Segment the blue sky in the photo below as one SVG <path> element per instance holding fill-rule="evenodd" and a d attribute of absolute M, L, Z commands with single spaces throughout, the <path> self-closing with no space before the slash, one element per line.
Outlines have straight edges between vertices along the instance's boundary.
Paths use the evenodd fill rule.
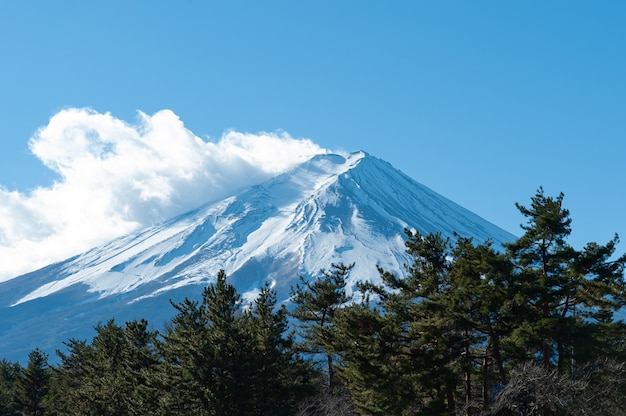
<path fill-rule="evenodd" d="M 46 167 L 60 165 L 56 157 L 76 158 L 67 140 L 51 140 L 34 155 L 28 141 L 52 122 L 89 123 L 110 112 L 107 127 L 121 121 L 141 132 L 146 123 L 167 129 L 179 119 L 192 134 L 208 142 L 247 143 L 257 137 L 272 150 L 276 139 L 290 142 L 275 154 L 287 148 L 362 150 L 385 160 L 417 180 L 516 235 L 523 220 L 513 203 L 527 204 L 539 185 L 551 196 L 563 192 L 574 223 L 571 243 L 578 247 L 589 241 L 607 242 L 616 231 L 626 239 L 624 156 L 626 152 L 626 3 L 618 1 L 437 2 L 427 1 L 331 1 L 301 2 L 275 1 L 113 1 L 101 2 L 67 1 L 0 2 L 0 203 L 0 245 L 17 245 L 21 238 L 36 245 L 40 223 L 51 229 L 59 228 L 33 207 L 43 201 L 34 197 L 38 189 L 60 211 L 71 193 L 55 193 L 69 178 Z M 171 205 L 187 207 L 181 195 Z M 256 166 L 266 166 L 256 150 Z M 92 118 L 75 109 L 87 108 Z M 76 177 L 91 176 L 87 168 Z M 78 216 L 93 209 L 87 204 Z M 228 132 L 244 136 L 228 139 Z"/>

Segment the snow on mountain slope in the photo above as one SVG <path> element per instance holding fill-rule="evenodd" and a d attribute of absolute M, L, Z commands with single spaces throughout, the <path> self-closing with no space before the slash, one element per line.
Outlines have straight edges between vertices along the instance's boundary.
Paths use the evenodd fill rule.
<path fill-rule="evenodd" d="M 252 298 L 266 279 L 273 284 L 282 300 L 287 299 L 291 285 L 302 275 L 312 275 L 334 263 L 356 264 L 351 274 L 350 287 L 359 280 L 378 279 L 377 265 L 402 274 L 406 261 L 403 228 L 413 228 L 422 232 L 439 231 L 450 237 L 454 231 L 482 242 L 489 238 L 498 243 L 514 240 L 514 236 L 414 181 L 387 163 L 361 152 L 345 155 L 320 155 L 277 177 L 217 203 L 213 203 L 136 234 L 122 237 L 75 257 L 0 284 L 0 305 L 3 317 L 0 327 L 0 358 L 21 359 L 36 346 L 51 352 L 71 337 L 89 338 L 92 325 L 115 316 L 118 321 L 146 317 L 158 328 L 174 313 L 167 300 L 198 296 L 203 285 L 215 278 L 219 269 L 224 269 L 233 283 L 245 297 Z"/>

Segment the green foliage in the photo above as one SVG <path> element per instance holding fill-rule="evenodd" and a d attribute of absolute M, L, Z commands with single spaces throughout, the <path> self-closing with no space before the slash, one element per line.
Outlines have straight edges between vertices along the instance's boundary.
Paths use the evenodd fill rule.
<path fill-rule="evenodd" d="M 240 383 L 246 374 L 252 371 L 248 357 L 250 353 L 243 321 L 238 315 L 240 298 L 233 286 L 227 283 L 225 273 L 220 271 L 215 285 L 208 286 L 204 291 L 201 303 L 186 300 L 182 303 L 173 305 L 179 312 L 165 336 L 166 343 L 161 346 L 170 371 L 168 386 L 173 387 L 172 405 L 178 412 L 202 415 L 215 415 L 236 414 L 245 410 L 240 408 L 249 402 L 249 390 L 244 388 Z"/>
<path fill-rule="evenodd" d="M 625 293 L 623 274 L 626 256 L 614 259 L 617 236 L 606 245 L 588 243 L 583 250 L 576 250 L 566 243 L 572 227 L 569 212 L 562 207 L 563 194 L 556 198 L 546 197 L 540 188 L 529 208 L 516 204 L 520 211 L 528 220 L 524 235 L 514 242 L 506 245 L 504 254 L 494 250 L 489 242 L 475 246 L 472 240 L 458 236 L 453 244 L 438 233 L 424 234 L 407 231 L 407 252 L 412 258 L 404 278 L 381 270 L 382 285 L 363 284 L 362 288 L 375 302 L 375 308 L 366 303 L 347 307 L 338 313 L 335 322 L 339 336 L 335 346 L 340 358 L 340 375 L 350 389 L 355 405 L 363 415 L 406 414 L 478 414 L 491 408 L 497 391 L 510 391 L 505 387 L 518 385 L 524 372 L 511 372 L 529 360 L 538 360 L 546 373 L 545 380 L 562 380 L 560 395 L 570 397 L 577 394 L 573 386 L 578 384 L 564 376 L 605 356 L 624 360 L 625 325 L 613 320 L 613 312 L 624 305 Z"/>
<path fill-rule="evenodd" d="M 164 337 L 162 348 L 168 375 L 166 382 L 170 392 L 168 407 L 180 414 L 213 415 L 274 415 L 289 414 L 296 402 L 296 393 L 302 392 L 306 385 L 308 376 L 305 365 L 292 348 L 292 338 L 284 336 L 287 328 L 285 308 L 276 309 L 276 295 L 268 286 L 264 287 L 251 310 L 242 312 L 239 295 L 233 286 L 227 283 L 225 273 L 221 270 L 217 277 L 217 283 L 206 288 L 200 303 L 188 300 L 174 305 L 178 313 Z"/>
<path fill-rule="evenodd" d="M 407 267 L 408 274 L 405 279 L 381 270 L 382 286 L 367 284 L 361 287 L 376 299 L 377 308 L 372 309 L 368 304 L 369 296 L 365 297 L 364 303 L 347 307 L 338 314 L 336 323 L 342 338 L 336 345 L 343 360 L 340 374 L 352 391 L 355 404 L 361 413 L 366 415 L 405 414 L 441 414 L 454 411 L 457 377 L 459 362 L 464 346 L 465 333 L 455 325 L 455 316 L 450 311 L 448 296 L 452 288 L 448 275 L 452 264 L 450 260 L 449 241 L 438 234 L 423 235 L 407 231 L 407 251 L 415 261 Z"/>
<path fill-rule="evenodd" d="M 288 330 L 287 311 L 284 305 L 276 310 L 276 293 L 266 285 L 256 299 L 253 308 L 244 315 L 246 329 L 252 338 L 251 359 L 251 365 L 254 369 L 250 381 L 244 381 L 248 388 L 252 388 L 251 408 L 250 415 L 287 415 L 292 414 L 297 402 L 311 392 L 310 379 L 313 375 L 308 364 L 301 359 L 294 348 L 294 342 L 293 335 L 284 336 Z"/>
<path fill-rule="evenodd" d="M 333 356 L 333 343 L 335 338 L 334 319 L 336 312 L 343 306 L 351 300 L 345 289 L 350 271 L 354 265 L 332 264 L 330 271 L 322 270 L 316 279 L 308 280 L 303 276 L 299 277 L 301 282 L 292 289 L 291 301 L 295 307 L 290 314 L 298 321 L 299 335 L 302 341 L 299 346 L 301 350 L 313 356 L 324 355 L 326 373 L 328 378 L 327 384 L 330 391 L 335 387 L 335 368 Z"/>
<path fill-rule="evenodd" d="M 67 343 L 68 353 L 58 352 L 62 362 L 55 374 L 55 391 L 54 410 L 61 414 L 106 415 L 141 415 L 157 413 L 159 396 L 157 390 L 149 385 L 157 368 L 158 360 L 155 346 L 157 333 L 148 329 L 148 322 L 144 320 L 128 322 L 123 328 L 110 319 L 105 325 L 98 324 L 95 329 L 97 333 L 90 345 L 83 341 L 71 340 Z"/>
<path fill-rule="evenodd" d="M 348 306 L 341 310 L 336 317 L 337 334 L 335 347 L 341 360 L 339 375 L 352 394 L 353 402 L 361 415 L 375 415 L 400 414 L 415 398 L 415 390 L 413 384 L 413 361 L 409 359 L 399 359 L 401 346 L 394 342 L 399 339 L 401 328 L 391 317 L 386 318 L 365 303 Z M 406 355 L 411 352 L 403 351 Z"/>
<path fill-rule="evenodd" d="M 547 368 L 554 364 L 562 371 L 566 371 L 573 359 L 594 359 L 580 345 L 581 334 L 594 334 L 593 328 L 601 323 L 608 324 L 613 321 L 613 312 L 623 305 L 625 290 L 623 273 L 626 256 L 612 260 L 618 240 L 617 236 L 604 246 L 589 242 L 582 251 L 576 250 L 567 243 L 567 238 L 571 232 L 569 211 L 562 207 L 563 193 L 556 198 L 545 196 L 541 187 L 532 199 L 531 208 L 517 204 L 518 209 L 529 220 L 523 227 L 525 234 L 516 241 L 506 245 L 507 253 L 516 269 L 515 301 L 519 307 L 519 319 L 510 339 L 512 345 L 527 351 L 526 358 L 540 357 L 543 366 Z M 585 352 L 588 356 L 582 356 L 576 352 Z"/>
<path fill-rule="evenodd" d="M 29 359 L 27 367 L 21 372 L 20 376 L 17 380 L 17 389 L 15 397 L 16 406 L 22 415 L 33 416 L 42 416 L 46 413 L 44 405 L 49 389 L 50 370 L 48 364 L 48 355 L 38 349 L 34 349 L 29 355 Z"/>
<path fill-rule="evenodd" d="M 22 370 L 18 363 L 12 363 L 4 359 L 0 361 L 0 415 L 7 416 L 15 416 L 19 414 L 17 408 L 16 397 L 18 386 L 18 380 L 20 379 Z"/>

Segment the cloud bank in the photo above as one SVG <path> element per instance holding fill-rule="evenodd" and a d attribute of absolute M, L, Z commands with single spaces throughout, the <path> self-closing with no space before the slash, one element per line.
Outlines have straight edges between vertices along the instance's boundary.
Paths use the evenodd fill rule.
<path fill-rule="evenodd" d="M 313 156 L 327 151 L 309 140 L 293 138 L 286 133 L 264 133 L 252 134 L 233 131 L 225 132 L 218 141 L 204 140 L 194 135 L 172 111 L 162 110 L 151 116 L 139 112 L 139 122 L 131 125 L 108 114 L 102 114 L 89 109 L 66 109 L 53 116 L 47 126 L 40 128 L 28 143 L 33 154 L 58 175 L 58 180 L 51 187 L 41 187 L 27 193 L 0 188 L 0 282 L 82 252 L 114 238 L 196 208 L 204 203 L 224 198 L 242 188 L 268 179 Z"/>

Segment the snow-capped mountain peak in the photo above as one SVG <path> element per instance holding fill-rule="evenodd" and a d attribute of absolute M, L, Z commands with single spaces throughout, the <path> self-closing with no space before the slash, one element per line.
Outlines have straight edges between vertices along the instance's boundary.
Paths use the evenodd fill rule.
<path fill-rule="evenodd" d="M 362 152 L 355 152 L 347 155 L 325 154 L 317 156 L 287 172 L 221 201 L 209 203 L 193 211 L 134 234 L 122 237 L 75 257 L 0 284 L 0 304 L 7 319 L 0 324 L 0 356 L 24 355 L 34 347 L 57 349 L 67 337 L 88 333 L 93 325 L 114 316 L 119 320 L 145 317 L 159 327 L 173 312 L 166 299 L 180 299 L 200 293 L 199 285 L 212 281 L 220 269 L 224 269 L 233 283 L 245 297 L 252 298 L 266 279 L 272 282 L 281 300 L 287 299 L 291 285 L 302 275 L 313 275 L 334 263 L 355 264 L 350 276 L 350 287 L 359 280 L 378 280 L 377 265 L 402 274 L 406 261 L 403 228 L 412 228 L 422 232 L 439 231 L 450 237 L 455 231 L 463 236 L 473 236 L 478 243 L 491 238 L 496 244 L 513 240 L 513 236 L 411 179 L 385 162 Z M 32 328 L 39 326 L 46 329 L 41 336 L 33 338 Z"/>

